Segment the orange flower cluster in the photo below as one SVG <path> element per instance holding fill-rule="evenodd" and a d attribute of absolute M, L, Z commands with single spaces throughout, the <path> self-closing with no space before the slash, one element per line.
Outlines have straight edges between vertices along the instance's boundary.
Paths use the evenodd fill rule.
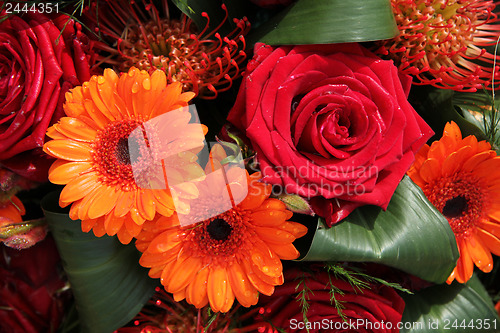
<path fill-rule="evenodd" d="M 181 83 L 167 84 L 165 72 L 158 70 L 151 75 L 134 67 L 119 76 L 111 70 L 106 70 L 103 76 L 93 76 L 90 81 L 70 91 L 66 96 L 65 111 L 67 115 L 49 129 L 47 135 L 53 139 L 44 145 L 44 151 L 57 159 L 50 169 L 49 178 L 53 183 L 65 185 L 59 200 L 61 207 L 71 205 L 70 218 L 82 220 L 82 230 L 86 232 L 92 230 L 96 236 L 117 235 L 121 243 L 129 243 L 133 238 L 137 239 L 136 246 L 143 254 L 139 263 L 150 269 L 150 277 L 159 278 L 167 291 L 173 293 L 175 300 L 185 299 L 199 308 L 209 304 L 214 311 L 228 312 L 236 298 L 244 307 L 257 304 L 259 293 L 272 294 L 275 286 L 283 284 L 283 271 L 281 259 L 295 259 L 300 255 L 291 242 L 307 233 L 306 226 L 290 221 L 292 214 L 280 200 L 270 198 L 271 186 L 260 182 L 260 173 L 249 174 L 239 166 L 224 167 L 221 163 L 227 156 L 221 145 L 213 146 L 205 171 L 198 163 L 197 153 L 202 149 L 206 126 L 190 122 L 191 118 L 186 106 L 194 94 L 190 92 L 182 93 Z M 152 122 L 157 131 L 150 131 Z M 141 137 L 146 143 L 141 147 Z M 161 165 L 160 172 L 154 168 Z"/>

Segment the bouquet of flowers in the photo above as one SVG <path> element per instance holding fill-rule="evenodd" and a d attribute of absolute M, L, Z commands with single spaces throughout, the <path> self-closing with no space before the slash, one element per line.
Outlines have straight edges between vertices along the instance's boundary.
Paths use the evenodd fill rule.
<path fill-rule="evenodd" d="M 500 17 L 494 0 L 67 0 L 63 1 L 0 1 L 0 106 L 0 236 L 2 255 L 0 259 L 0 330 L 8 332 L 206 332 L 500 332 L 500 156 L 500 100 L 495 95 L 500 79 L 497 51 L 500 40 Z"/>

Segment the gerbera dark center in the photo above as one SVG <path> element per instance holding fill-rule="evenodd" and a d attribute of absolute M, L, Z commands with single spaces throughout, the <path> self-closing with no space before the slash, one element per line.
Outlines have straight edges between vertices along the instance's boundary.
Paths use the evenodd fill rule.
<path fill-rule="evenodd" d="M 456 218 L 461 216 L 467 209 L 467 201 L 465 197 L 463 196 L 459 196 L 446 201 L 446 202 L 442 212 L 445 217 L 450 218 Z"/>
<path fill-rule="evenodd" d="M 117 143 L 116 152 L 115 150 L 117 161 L 121 164 L 131 164 L 130 157 L 129 147 L 127 138 L 120 138 Z"/>
<path fill-rule="evenodd" d="M 424 192 L 429 200 L 447 219 L 455 235 L 462 235 L 467 233 L 469 229 L 479 223 L 483 217 L 488 198 L 486 190 L 479 179 L 469 172 L 459 172 L 447 177 L 443 177 L 427 184 L 424 188 Z"/>
<path fill-rule="evenodd" d="M 220 240 L 224 241 L 228 239 L 229 235 L 231 234 L 232 228 L 225 220 L 221 219 L 216 219 L 212 221 L 211 221 L 207 227 L 207 231 L 211 238 L 215 240 Z"/>
<path fill-rule="evenodd" d="M 93 144 L 93 148 L 92 155 L 95 168 L 99 175 L 100 181 L 108 185 L 115 185 L 120 184 L 124 190 L 136 188 L 130 157 L 129 144 L 129 136 L 132 131 L 139 126 L 142 122 L 129 119 L 127 120 L 116 121 L 109 124 L 103 129 L 99 131 Z"/>
<path fill-rule="evenodd" d="M 216 264 L 224 266 L 230 265 L 239 253 L 246 253 L 249 245 L 247 238 L 253 236 L 253 230 L 247 228 L 247 224 L 248 218 L 245 212 L 235 207 L 222 214 L 210 219 L 200 222 L 198 226 L 189 228 L 185 238 L 189 245 L 186 249 L 190 255 L 201 256 L 204 264 Z M 198 205 L 194 209 L 199 209 Z"/>

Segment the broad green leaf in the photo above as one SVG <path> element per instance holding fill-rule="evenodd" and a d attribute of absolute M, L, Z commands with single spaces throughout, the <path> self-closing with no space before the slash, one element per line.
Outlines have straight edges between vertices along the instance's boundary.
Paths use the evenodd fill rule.
<path fill-rule="evenodd" d="M 272 45 L 299 44 L 316 44 L 371 41 L 392 38 L 397 35 L 398 31 L 393 14 L 390 0 L 298 0 L 259 28 L 254 39 Z"/>
<path fill-rule="evenodd" d="M 441 283 L 445 281 L 454 268 L 459 255 L 454 235 L 446 219 L 426 198 L 420 188 L 411 181 L 409 177 L 405 176 L 396 190 L 386 211 L 374 206 L 367 206 L 356 209 L 346 219 L 330 228 L 321 223 L 315 233 L 308 252 L 301 260 L 316 261 L 337 261 L 372 262 L 384 264 L 401 270 L 432 282 Z"/>
<path fill-rule="evenodd" d="M 115 237 L 106 236 L 98 238 L 91 233 L 82 233 L 80 222 L 71 220 L 66 209 L 61 209 L 58 205 L 58 192 L 51 192 L 42 201 L 42 207 L 61 256 L 64 269 L 67 274 L 74 296 L 82 332 L 100 332 L 105 333 L 112 332 L 130 321 L 141 309 L 153 293 L 156 281 L 148 277 L 147 270 L 139 266 L 138 262 L 140 255 L 132 244 L 126 246 L 121 244 Z"/>
<path fill-rule="evenodd" d="M 406 304 L 402 320 L 403 328 L 400 333 L 436 333 L 459 332 L 469 333 L 470 332 L 500 332 L 500 321 L 489 296 L 477 277 L 474 276 L 467 284 L 463 285 L 455 282 L 451 285 L 438 285 L 424 289 L 412 295 L 403 295 Z"/>

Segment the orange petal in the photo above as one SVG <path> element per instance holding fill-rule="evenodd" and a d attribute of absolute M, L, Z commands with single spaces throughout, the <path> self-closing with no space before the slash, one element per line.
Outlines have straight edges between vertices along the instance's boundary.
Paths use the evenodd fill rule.
<path fill-rule="evenodd" d="M 151 278 L 156 279 L 157 279 L 161 278 L 161 275 L 164 268 L 164 266 L 154 266 L 156 267 L 152 267 L 149 271 L 148 274 Z"/>
<path fill-rule="evenodd" d="M 117 201 L 118 197 L 118 192 L 114 186 L 109 186 L 103 185 L 98 193 L 94 197 L 90 204 L 90 206 L 88 210 L 88 214 L 89 218 L 95 218 L 100 217 L 109 213 L 114 207 Z"/>
<path fill-rule="evenodd" d="M 89 162 L 66 162 L 68 161 L 57 159 L 51 166 L 49 170 L 49 179 L 52 183 L 62 185 L 66 184 L 73 179 L 77 177 L 82 173 L 90 171 L 93 165 Z"/>
<path fill-rule="evenodd" d="M 266 244 L 262 243 L 257 245 L 252 249 L 252 253 L 250 253 L 250 258 L 252 263 L 256 265 L 262 272 L 268 276 L 273 277 L 280 277 L 283 271 L 281 262 L 277 255 L 270 251 Z"/>
<path fill-rule="evenodd" d="M 487 181 L 500 178 L 500 156 L 496 156 L 496 157 L 489 159 L 478 164 L 474 170 L 474 174 L 480 178 L 484 178 Z"/>
<path fill-rule="evenodd" d="M 77 118 L 71 117 L 62 117 L 57 124 L 53 126 L 57 131 L 61 133 L 67 137 L 72 139 L 76 141 L 87 142 L 92 142 L 96 139 L 97 132 L 95 129 L 89 126 L 84 122 Z"/>
<path fill-rule="evenodd" d="M 251 223 L 257 226 L 268 227 L 272 227 L 281 224 L 285 221 L 290 217 L 286 211 L 276 210 L 263 210 L 259 211 L 254 211 L 251 215 Z"/>
<path fill-rule="evenodd" d="M 97 219 L 96 223 L 95 224 L 92 229 L 96 237 L 101 237 L 105 235 L 106 233 L 106 231 L 104 227 L 104 220 L 102 219 Z"/>
<path fill-rule="evenodd" d="M 284 230 L 279 229 L 275 228 L 261 227 L 255 226 L 254 229 L 260 238 L 267 243 L 275 243 L 279 244 L 288 243 L 292 243 L 296 238 L 290 233 Z"/>
<path fill-rule="evenodd" d="M 453 152 L 445 158 L 442 167 L 442 172 L 443 176 L 448 176 L 456 172 L 463 165 L 464 161 L 468 160 L 473 154 L 473 149 L 469 146 L 464 146 L 457 151 Z"/>
<path fill-rule="evenodd" d="M 456 278 L 459 283 L 466 283 L 472 276 L 473 272 L 474 264 L 469 251 L 468 251 L 466 243 L 467 241 L 462 238 L 458 238 L 457 241 L 459 249 L 460 255 L 459 259 L 457 263 L 457 267 L 458 273 Z"/>
<path fill-rule="evenodd" d="M 114 209 L 114 212 L 115 216 L 120 217 L 125 215 L 130 212 L 130 210 L 133 206 L 136 200 L 135 197 L 136 194 L 134 190 L 130 192 L 121 192 L 118 199 Z"/>
<path fill-rule="evenodd" d="M 129 244 L 133 237 L 127 230 L 126 228 L 122 226 L 122 228 L 118 231 L 117 236 L 119 240 L 122 244 Z"/>
<path fill-rule="evenodd" d="M 239 302 L 242 306 L 247 307 L 254 305 L 258 302 L 259 294 L 248 278 L 243 268 L 237 262 L 233 262 L 233 263 L 228 269 L 228 275 L 230 284 L 235 295 Z"/>
<path fill-rule="evenodd" d="M 169 292 L 174 293 L 178 292 L 185 289 L 193 280 L 196 273 L 202 266 L 200 258 L 194 257 L 186 257 L 184 261 L 180 257 L 173 268 L 173 270 L 177 274 L 173 274 L 165 287 Z"/>
<path fill-rule="evenodd" d="M 82 199 L 90 193 L 96 188 L 101 186 L 98 181 L 96 174 L 92 172 L 93 173 L 89 173 L 83 174 L 72 180 L 65 186 L 61 192 L 59 199 L 59 203 L 61 207 L 65 207 L 72 202 Z"/>
<path fill-rule="evenodd" d="M 447 284 L 449 285 L 455 280 L 457 272 L 457 269 L 456 266 L 446 281 Z"/>
<path fill-rule="evenodd" d="M 175 246 L 180 243 L 183 234 L 180 229 L 174 229 L 168 230 L 162 233 L 155 237 L 149 246 L 147 251 L 151 253 L 157 253 L 166 252 L 170 250 Z"/>
<path fill-rule="evenodd" d="M 137 206 L 140 213 L 146 220 L 151 220 L 154 218 L 156 211 L 156 203 L 154 199 L 153 193 L 149 190 L 141 190 L 139 194 L 137 196 Z"/>
<path fill-rule="evenodd" d="M 160 280 L 161 284 L 165 286 L 164 282 L 165 283 L 170 279 L 171 275 L 176 274 L 178 273 L 176 271 L 175 273 L 172 269 L 176 262 L 175 260 L 172 261 L 166 264 L 162 271 L 160 278 Z"/>
<path fill-rule="evenodd" d="M 448 154 L 446 150 L 446 146 L 440 141 L 434 141 L 430 147 L 427 154 L 427 159 L 423 161 L 420 167 L 423 165 L 426 160 L 430 158 L 436 160 L 439 164 L 440 165 L 444 160 L 445 156 L 449 155 Z"/>
<path fill-rule="evenodd" d="M 287 211 L 286 205 L 280 200 L 273 198 L 269 198 L 263 202 L 261 206 L 258 207 L 253 211 L 268 210 Z"/>
<path fill-rule="evenodd" d="M 227 291 L 228 287 L 228 275 L 225 267 L 215 266 L 210 268 L 210 272 L 208 278 L 207 292 L 209 301 L 211 307 L 214 312 L 219 312 L 223 308 L 227 301 L 227 297 L 229 296 Z"/>
<path fill-rule="evenodd" d="M 146 250 L 141 257 L 139 261 L 140 265 L 144 267 L 149 267 L 162 266 L 176 259 L 178 255 L 182 248 L 182 244 L 178 244 L 170 250 L 166 252 L 160 253 L 151 253 Z"/>
<path fill-rule="evenodd" d="M 121 217 L 116 217 L 112 214 L 109 214 L 104 217 L 104 227 L 106 231 L 109 236 L 113 236 L 122 228 L 125 218 Z"/>
<path fill-rule="evenodd" d="M 226 300 L 225 304 L 221 307 L 220 312 L 225 313 L 229 311 L 234 303 L 234 301 L 235 297 L 230 284 L 228 284 L 227 287 L 227 291 Z"/>
<path fill-rule="evenodd" d="M 88 86 L 91 97 L 93 103 L 95 108 L 104 116 L 110 120 L 113 121 L 117 120 L 116 117 L 117 116 L 121 118 L 117 112 L 112 112 L 115 111 L 114 105 L 111 110 L 106 105 L 101 98 L 99 90 L 105 90 L 111 88 L 106 86 L 106 79 L 101 76 L 93 76 L 88 82 Z M 101 89 L 97 89 L 99 85 Z"/>
<path fill-rule="evenodd" d="M 308 231 L 307 227 L 299 223 L 290 221 L 287 221 L 287 222 L 279 226 L 279 228 L 285 230 L 290 233 L 296 238 L 298 238 L 302 237 L 306 235 Z"/>
<path fill-rule="evenodd" d="M 142 229 L 141 225 L 138 225 L 128 214 L 125 218 L 125 226 L 127 230 L 128 233 L 135 237 L 139 234 Z"/>
<path fill-rule="evenodd" d="M 248 193 L 246 197 L 238 206 L 244 209 L 248 210 L 252 210 L 257 208 L 262 205 L 262 204 L 268 197 L 268 193 L 266 193 L 265 189 L 264 191 L 265 187 L 256 185 L 254 186 L 250 185 L 248 188 Z"/>
<path fill-rule="evenodd" d="M 88 232 L 93 228 L 96 223 L 98 219 L 87 219 L 89 220 L 85 220 L 81 221 L 81 227 L 83 232 Z"/>
<path fill-rule="evenodd" d="M 487 247 L 489 251 L 498 256 L 500 256 L 500 239 L 495 236 L 492 234 L 482 229 L 478 228 L 477 227 L 476 231 L 483 244 Z"/>
<path fill-rule="evenodd" d="M 192 304 L 197 308 L 201 308 L 208 304 L 208 299 L 207 289 L 208 281 L 208 277 L 210 270 L 208 267 L 204 267 L 197 271 L 193 281 L 189 285 L 187 288 L 186 300 L 191 304 Z"/>
<path fill-rule="evenodd" d="M 439 178 L 441 175 L 441 165 L 436 159 L 430 158 L 423 162 L 423 163 L 420 170 L 420 175 L 426 182 L 430 182 L 435 179 Z"/>
<path fill-rule="evenodd" d="M 83 100 L 84 109 L 91 119 L 97 124 L 99 128 L 104 128 L 110 123 L 110 119 L 109 119 L 99 111 L 95 104 L 92 100 L 86 99 L 87 100 Z M 85 82 L 83 85 L 85 90 Z"/>
<path fill-rule="evenodd" d="M 470 158 L 463 164 L 461 168 L 462 170 L 467 172 L 475 170 L 477 166 L 483 162 L 492 158 L 497 155 L 494 151 L 488 150 L 489 151 L 484 151 L 477 154 L 476 154 Z"/>
<path fill-rule="evenodd" d="M 480 223 L 479 227 L 487 231 L 495 236 L 495 237 L 500 238 L 500 224 L 499 222 L 487 221 L 484 220 Z M 490 214 L 490 217 L 497 219 L 498 217 L 500 220 L 500 213 L 498 212 L 493 213 L 495 214 Z"/>
<path fill-rule="evenodd" d="M 290 243 L 288 244 L 283 244 L 267 243 L 267 245 L 271 251 L 273 251 L 280 259 L 285 260 L 292 260 L 297 259 L 300 255 L 299 251 L 296 249 L 294 245 Z"/>
<path fill-rule="evenodd" d="M 130 216 L 133 221 L 139 226 L 140 226 L 145 222 L 145 218 L 141 215 L 139 210 L 135 207 L 132 207 L 130 211 L 128 216 Z"/>
<path fill-rule="evenodd" d="M 92 160 L 90 152 L 92 147 L 87 143 L 79 142 L 69 139 L 66 140 L 53 140 L 48 142 L 44 144 L 43 151 L 53 157 L 59 158 L 71 161 L 75 161 L 88 162 Z"/>
<path fill-rule="evenodd" d="M 52 139 L 69 139 L 68 137 L 57 131 L 54 127 L 55 126 L 52 126 L 47 129 L 46 135 Z"/>
<path fill-rule="evenodd" d="M 173 292 L 173 297 L 175 302 L 179 302 L 185 299 L 186 297 L 186 291 L 187 290 L 183 289 L 174 293 Z"/>
<path fill-rule="evenodd" d="M 484 246 L 479 238 L 478 239 L 474 232 L 465 242 L 465 243 L 470 254 L 472 259 L 477 267 L 482 271 L 486 273 L 490 272 L 493 267 L 493 260 L 490 252 Z"/>
<path fill-rule="evenodd" d="M 241 263 L 249 280 L 251 283 L 259 292 L 268 296 L 272 295 L 274 292 L 274 286 L 263 281 L 254 273 L 249 262 L 244 260 Z"/>

